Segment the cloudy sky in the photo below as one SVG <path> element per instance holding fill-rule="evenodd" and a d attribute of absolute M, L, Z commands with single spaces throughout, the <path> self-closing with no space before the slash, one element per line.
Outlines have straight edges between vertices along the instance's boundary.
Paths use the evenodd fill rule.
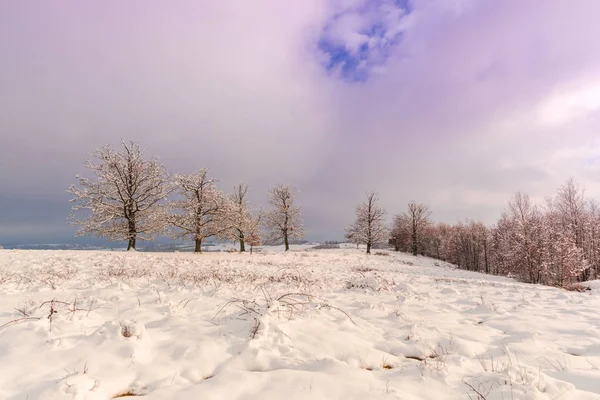
<path fill-rule="evenodd" d="M 354 208 L 368 190 L 378 190 L 390 216 L 404 210 L 409 200 L 429 203 L 437 220 L 449 222 L 471 218 L 493 223 L 512 194 L 519 189 L 541 201 L 571 176 L 600 200 L 600 54 L 598 50 L 600 3 L 596 0 L 553 1 L 535 0 L 299 0 L 185 0 L 174 2 L 145 0 L 88 2 L 4 0 L 0 6 L 0 243 L 73 242 L 74 229 L 65 223 L 70 207 L 66 191 L 93 150 L 105 144 L 118 145 L 121 138 L 137 141 L 174 173 L 188 173 L 207 166 L 225 191 L 240 180 L 250 185 L 253 203 L 265 206 L 267 188 L 281 182 L 298 187 L 309 239 L 341 239 L 344 227 L 352 221 Z"/>

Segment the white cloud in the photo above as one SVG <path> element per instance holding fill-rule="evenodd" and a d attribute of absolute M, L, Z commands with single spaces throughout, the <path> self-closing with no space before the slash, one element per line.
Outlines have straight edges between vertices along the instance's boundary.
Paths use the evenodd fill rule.
<path fill-rule="evenodd" d="M 600 79 L 581 81 L 575 84 L 570 84 L 566 87 L 552 93 L 548 99 L 544 101 L 540 107 L 540 122 L 546 126 L 558 126 L 567 124 L 575 120 L 588 118 L 600 110 Z"/>

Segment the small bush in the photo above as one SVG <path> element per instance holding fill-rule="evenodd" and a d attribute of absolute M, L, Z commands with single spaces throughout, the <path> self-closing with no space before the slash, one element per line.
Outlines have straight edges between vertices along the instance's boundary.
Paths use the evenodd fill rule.
<path fill-rule="evenodd" d="M 312 248 L 312 249 L 316 250 L 329 249 L 340 249 L 340 247 L 339 243 L 327 243 L 326 241 L 326 243 L 318 245 Z"/>
<path fill-rule="evenodd" d="M 569 291 L 580 292 L 590 291 L 592 290 L 591 287 L 577 283 L 572 283 L 564 286 L 563 288 Z"/>

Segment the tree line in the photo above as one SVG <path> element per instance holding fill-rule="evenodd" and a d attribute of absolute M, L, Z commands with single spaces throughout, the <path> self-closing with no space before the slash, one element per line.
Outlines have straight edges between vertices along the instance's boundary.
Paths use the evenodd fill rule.
<path fill-rule="evenodd" d="M 376 192 L 367 193 L 367 200 L 356 208 L 356 220 L 346 231 L 346 239 L 356 243 L 366 244 L 368 254 L 372 245 L 387 241 L 395 250 L 431 257 L 454 264 L 463 269 L 498 275 L 510 275 L 523 282 L 565 287 L 575 283 L 598 278 L 600 271 L 600 206 L 595 200 L 587 198 L 584 190 L 571 178 L 542 204 L 535 204 L 527 194 L 517 192 L 512 198 L 496 223 L 490 227 L 479 221 L 469 221 L 451 224 L 433 222 L 428 205 L 410 202 L 406 211 L 394 216 L 391 225 L 387 226 L 384 217 L 386 213 L 380 206 Z"/>
<path fill-rule="evenodd" d="M 71 222 L 79 226 L 78 235 L 94 235 L 112 240 L 127 241 L 127 250 L 135 250 L 139 240 L 152 240 L 159 234 L 193 241 L 195 252 L 201 252 L 203 242 L 212 237 L 239 242 L 239 251 L 264 243 L 283 243 L 288 251 L 290 242 L 304 237 L 301 209 L 296 203 L 297 189 L 280 184 L 268 190 L 269 210 L 257 210 L 247 200 L 248 187 L 244 184 L 235 185 L 229 195 L 220 190 L 205 167 L 192 174 L 170 176 L 154 156 L 147 158 L 136 142 L 123 142 L 120 150 L 105 146 L 93 152 L 94 160 L 88 160 L 85 165 L 91 173 L 91 178 L 77 176 L 78 184 L 67 189 L 72 195 L 73 208 L 70 217 Z M 367 254 L 377 244 L 390 245 L 397 251 L 427 256 L 452 263 L 463 269 L 499 275 L 511 275 L 524 282 L 563 286 L 599 277 L 600 268 L 600 205 L 585 196 L 585 191 L 571 179 L 541 205 L 535 204 L 527 194 L 516 193 L 493 227 L 475 220 L 451 224 L 433 222 L 429 206 L 411 201 L 405 212 L 394 215 L 391 225 L 386 222 L 386 211 L 381 207 L 377 192 L 368 192 L 365 200 L 356 207 L 356 220 L 346 229 L 345 238 L 354 244 L 365 244 Z"/>
<path fill-rule="evenodd" d="M 304 234 L 300 207 L 295 204 L 297 192 L 293 187 L 278 185 L 268 191 L 270 209 L 265 211 L 255 209 L 247 200 L 248 187 L 244 184 L 235 185 L 232 192 L 227 194 L 218 189 L 215 178 L 209 177 L 209 171 L 203 168 L 194 173 L 186 175 L 178 174 L 171 177 L 155 157 L 147 157 L 136 142 L 123 142 L 120 150 L 105 146 L 93 152 L 94 160 L 87 160 L 85 165 L 93 177 L 76 176 L 79 185 L 73 185 L 67 190 L 72 196 L 73 207 L 69 218 L 71 222 L 79 226 L 78 235 L 93 235 L 111 240 L 127 242 L 127 250 L 135 250 L 139 240 L 152 240 L 159 234 L 166 234 L 175 239 L 187 239 L 194 242 L 194 252 L 201 252 L 203 242 L 212 237 L 239 242 L 239 251 L 244 252 L 247 244 L 251 248 L 262 243 L 283 243 L 288 251 L 290 241 L 303 238 Z"/>

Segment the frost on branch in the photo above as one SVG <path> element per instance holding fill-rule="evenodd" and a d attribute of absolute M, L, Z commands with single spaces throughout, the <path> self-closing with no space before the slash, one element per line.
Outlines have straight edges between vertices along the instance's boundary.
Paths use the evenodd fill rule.
<path fill-rule="evenodd" d="M 250 237 L 252 235 L 252 241 L 254 246 L 260 244 L 260 239 L 258 235 L 258 228 L 261 218 L 259 213 L 253 211 L 247 200 L 247 196 L 248 186 L 244 184 L 239 184 L 234 186 L 234 191 L 229 197 L 232 205 L 232 209 L 230 215 L 230 222 L 231 228 L 228 235 L 229 239 L 239 242 L 240 248 L 240 252 L 244 252 Z"/>
<path fill-rule="evenodd" d="M 114 150 L 109 146 L 105 146 L 93 152 L 96 162 L 89 160 L 85 164 L 95 177 L 90 179 L 77 176 L 79 186 L 73 185 L 67 191 L 74 196 L 71 200 L 74 204 L 70 218 L 72 222 L 80 226 L 78 235 L 94 235 L 112 240 L 123 240 L 128 242 L 127 250 L 135 250 L 137 240 L 150 240 L 165 228 L 165 214 L 164 201 L 171 191 L 167 174 L 163 166 L 154 158 L 144 159 L 144 155 L 138 144 L 133 142 L 122 142 L 123 149 L 119 151 Z M 85 213 L 83 217 L 76 216 L 81 212 Z"/>
<path fill-rule="evenodd" d="M 367 248 L 366 253 L 370 254 L 372 245 L 378 243 L 387 242 L 388 238 L 388 231 L 384 219 L 386 212 L 379 204 L 379 199 L 376 192 L 371 192 L 367 194 L 367 200 L 356 207 L 356 219 L 354 223 L 346 229 L 346 236 L 352 243 L 361 244 L 366 244 Z"/>
<path fill-rule="evenodd" d="M 233 209 L 232 203 L 223 192 L 217 189 L 214 179 L 207 178 L 208 170 L 202 169 L 192 175 L 177 175 L 174 179 L 179 198 L 170 204 L 171 212 L 169 219 L 170 224 L 175 228 L 173 234 L 174 238 L 192 238 L 195 243 L 195 252 L 200 253 L 203 240 L 213 236 L 226 237 L 231 228 L 230 219 Z"/>
<path fill-rule="evenodd" d="M 421 203 L 409 202 L 407 212 L 395 216 L 392 224 L 391 233 L 391 242 L 394 246 L 395 251 L 401 250 L 406 252 L 410 251 L 414 256 L 424 253 L 427 233 L 431 230 L 431 224 L 430 217 L 431 213 L 428 206 Z"/>
<path fill-rule="evenodd" d="M 294 201 L 297 195 L 297 191 L 293 188 L 279 184 L 268 192 L 271 209 L 264 215 L 268 242 L 273 243 L 284 243 L 286 252 L 289 248 L 289 241 L 295 239 L 302 239 L 304 236 L 304 230 L 302 224 L 301 210 L 299 206 L 294 205 Z"/>
<path fill-rule="evenodd" d="M 245 240 L 246 244 L 250 245 L 250 255 L 253 251 L 253 247 L 262 245 L 262 240 L 260 230 L 261 223 L 263 216 L 261 210 L 259 212 L 251 216 L 247 226 L 247 231 Z"/>
<path fill-rule="evenodd" d="M 439 223 L 426 226 L 418 248 L 426 255 L 452 263 L 463 269 L 501 275 L 510 275 L 524 282 L 570 288 L 574 284 L 599 277 L 600 267 L 600 248 L 599 244 L 600 208 L 596 202 L 586 198 L 584 190 L 571 179 L 559 189 L 556 195 L 547 199 L 545 205 L 536 205 L 528 195 L 518 192 L 513 197 L 497 222 L 493 227 L 488 227 L 481 222 L 469 221 L 452 225 Z M 410 250 L 410 228 L 397 229 L 392 235 L 396 249 L 404 251 Z"/>

